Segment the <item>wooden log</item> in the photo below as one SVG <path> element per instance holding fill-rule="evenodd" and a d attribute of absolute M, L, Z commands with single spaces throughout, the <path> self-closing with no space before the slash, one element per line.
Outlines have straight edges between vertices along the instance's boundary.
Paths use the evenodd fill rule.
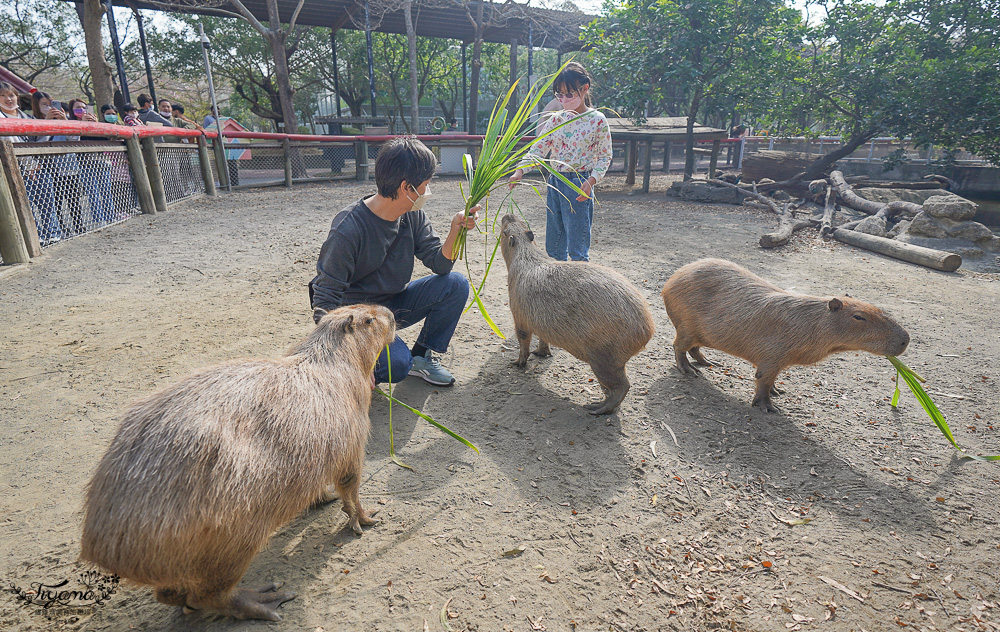
<path fill-rule="evenodd" d="M 30 258 L 21 229 L 7 177 L 0 176 L 0 256 L 5 264 L 28 263 Z"/>
<path fill-rule="evenodd" d="M 915 190 L 931 190 L 944 188 L 943 183 L 936 181 L 914 182 L 880 181 L 865 180 L 854 184 L 864 188 L 891 188 Z"/>
<path fill-rule="evenodd" d="M 781 215 L 782 213 L 773 200 L 763 195 L 756 192 L 756 190 L 752 191 L 736 185 L 717 179 L 708 179 L 708 182 L 720 186 L 736 189 L 748 197 L 764 204 L 777 215 Z"/>
<path fill-rule="evenodd" d="M 634 185 L 635 183 L 636 166 L 637 158 L 637 140 L 629 140 L 627 143 L 627 170 L 625 183 L 628 185 Z"/>
<path fill-rule="evenodd" d="M 126 151 L 134 188 L 139 202 L 141 213 L 151 215 L 157 213 L 152 190 L 138 137 L 132 136 L 125 139 Z"/>
<path fill-rule="evenodd" d="M 777 181 L 783 181 L 790 180 L 807 169 L 820 156 L 816 154 L 770 150 L 761 150 L 744 155 L 742 165 L 742 181 L 753 182 L 768 178 Z"/>
<path fill-rule="evenodd" d="M 790 203 L 786 202 L 782 211 L 778 229 L 776 231 L 764 235 L 760 238 L 759 243 L 762 248 L 773 248 L 787 243 L 790 239 L 794 232 L 802 228 L 817 225 L 816 221 L 811 219 L 807 220 L 796 220 L 791 211 L 791 207 Z"/>
<path fill-rule="evenodd" d="M 713 141 L 708 173 L 708 178 L 716 178 L 716 169 L 718 162 L 718 158 L 721 145 L 721 140 L 717 139 Z"/>
<path fill-rule="evenodd" d="M 901 260 L 948 272 L 952 272 L 960 267 L 962 260 L 961 256 L 957 254 L 918 246 L 894 240 L 856 232 L 842 228 L 838 228 L 833 233 L 834 238 L 841 242 Z"/>
<path fill-rule="evenodd" d="M 883 205 L 881 209 L 871 217 L 883 218 L 888 220 L 902 213 L 909 213 L 911 217 L 922 210 L 920 206 L 909 202 L 899 201 L 894 201 Z M 840 228 L 852 230 L 864 220 L 857 220 L 843 224 Z"/>
<path fill-rule="evenodd" d="M 864 212 L 873 215 L 879 212 L 885 205 L 881 203 L 868 200 L 858 195 L 844 179 L 842 172 L 835 170 L 831 172 L 830 180 L 837 194 L 844 204 L 850 208 Z"/>
<path fill-rule="evenodd" d="M 156 212 L 165 212 L 167 209 L 167 205 L 164 182 L 161 169 L 159 162 L 153 137 L 148 136 L 140 139 L 141 150 L 147 173 Z"/>
<path fill-rule="evenodd" d="M 821 222 L 821 228 L 820 233 L 823 238 L 828 239 L 833 230 L 832 226 L 834 218 L 836 207 L 834 191 L 833 187 L 828 185 L 826 193 L 824 212 Z"/>
<path fill-rule="evenodd" d="M 40 256 L 42 252 L 35 221 L 26 192 L 26 188 L 14 150 L 12 142 L 6 139 L 0 139 L 0 161 L 6 174 L 8 183 L 21 231 L 29 256 L 34 257 Z"/>
<path fill-rule="evenodd" d="M 210 197 L 217 197 L 218 195 L 212 170 L 206 141 L 204 136 L 199 136 L 197 140 L 199 161 L 200 168 L 206 193 Z"/>
<path fill-rule="evenodd" d="M 287 138 L 282 140 L 282 148 L 284 167 L 284 179 L 286 188 L 291 188 L 293 184 L 292 159 L 292 152 L 290 142 Z"/>
<path fill-rule="evenodd" d="M 653 146 L 653 141 L 651 137 L 645 144 L 645 152 L 643 170 L 643 174 L 642 193 L 649 193 L 649 188 L 651 176 L 651 161 Z"/>

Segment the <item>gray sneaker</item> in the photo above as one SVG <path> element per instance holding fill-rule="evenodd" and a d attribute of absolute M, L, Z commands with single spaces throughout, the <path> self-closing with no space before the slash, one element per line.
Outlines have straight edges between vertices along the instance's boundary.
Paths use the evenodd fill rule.
<path fill-rule="evenodd" d="M 441 364 L 439 359 L 435 356 L 431 350 L 427 350 L 424 357 L 416 356 L 413 359 L 413 365 L 408 375 L 419 377 L 431 384 L 439 386 L 451 386 L 455 381 L 454 376 L 446 369 Z"/>

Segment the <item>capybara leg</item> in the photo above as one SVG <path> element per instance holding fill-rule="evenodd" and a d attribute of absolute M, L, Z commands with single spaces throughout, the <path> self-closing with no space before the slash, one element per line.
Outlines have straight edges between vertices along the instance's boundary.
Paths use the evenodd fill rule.
<path fill-rule="evenodd" d="M 712 363 L 705 358 L 701 351 L 699 345 L 688 350 L 688 352 L 693 359 L 695 360 L 695 364 L 702 366 L 712 366 Z"/>
<path fill-rule="evenodd" d="M 187 602 L 187 596 L 186 592 L 173 589 L 159 588 L 155 590 L 154 595 L 156 600 L 164 604 L 184 607 Z"/>
<path fill-rule="evenodd" d="M 771 385 L 773 386 L 770 389 L 770 395 L 775 396 L 784 394 L 784 391 L 775 386 Z"/>
<path fill-rule="evenodd" d="M 373 526 L 377 521 L 368 514 L 361 505 L 359 493 L 361 469 L 360 463 L 354 470 L 343 476 L 335 483 L 336 489 L 343 501 L 342 510 L 349 516 L 349 526 L 359 536 L 363 535 L 362 526 Z M 370 515 L 373 516 L 375 512 Z"/>
<path fill-rule="evenodd" d="M 688 350 L 694 348 L 692 340 L 688 337 L 683 335 L 678 331 L 673 344 L 674 348 L 676 366 L 681 372 L 691 375 L 700 375 L 700 370 L 693 366 L 687 357 Z"/>
<path fill-rule="evenodd" d="M 336 492 L 335 488 L 333 485 L 326 487 L 316 500 L 314 500 L 311 506 L 313 508 L 324 506 L 338 499 L 339 497 Z"/>
<path fill-rule="evenodd" d="M 772 404 L 770 397 L 774 384 L 779 372 L 779 369 L 768 367 L 758 367 L 755 375 L 756 379 L 756 389 L 754 399 L 751 405 L 766 413 L 781 411 Z"/>
<path fill-rule="evenodd" d="M 525 367 L 530 350 L 530 345 L 532 337 L 531 333 L 515 324 L 516 334 L 519 344 L 520 353 L 517 361 L 515 362 L 516 366 L 523 368 Z"/>
<path fill-rule="evenodd" d="M 537 356 L 542 357 L 549 357 L 552 355 L 549 344 L 543 339 L 539 338 L 539 343 L 536 349 L 532 353 Z"/>
<path fill-rule="evenodd" d="M 277 584 L 271 584 L 259 590 L 247 589 L 239 589 L 229 594 L 228 598 L 214 597 L 198 597 L 193 595 L 188 598 L 188 606 L 195 610 L 203 609 L 213 611 L 239 619 L 259 619 L 273 621 L 283 620 L 276 610 L 281 604 L 296 597 L 295 593 L 279 591 Z"/>
<path fill-rule="evenodd" d="M 596 364 L 591 365 L 599 382 L 606 392 L 606 397 L 604 401 L 584 406 L 592 415 L 601 415 L 613 412 L 624 399 L 630 387 L 630 383 L 627 377 L 624 367 L 607 367 Z"/>

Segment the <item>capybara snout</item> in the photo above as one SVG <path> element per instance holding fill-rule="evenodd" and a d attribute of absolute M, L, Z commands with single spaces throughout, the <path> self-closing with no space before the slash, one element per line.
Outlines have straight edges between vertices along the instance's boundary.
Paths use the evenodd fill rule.
<path fill-rule="evenodd" d="M 635 287 L 622 275 L 608 268 L 587 262 L 561 262 L 550 259 L 534 243 L 534 236 L 525 223 L 509 213 L 502 220 L 501 250 L 508 269 L 509 304 L 513 317 L 520 348 L 517 365 L 524 368 L 530 351 L 532 336 L 539 336 L 539 345 L 533 353 L 540 356 L 550 356 L 550 344 L 561 348 L 590 365 L 606 394 L 605 400 L 585 406 L 593 414 L 609 414 L 622 402 L 630 387 L 625 368 L 627 361 L 642 350 L 653 335 L 653 320 L 648 304 Z"/>
<path fill-rule="evenodd" d="M 668 279 L 661 293 L 668 314 L 676 329 L 674 350 L 677 368 L 692 375 L 699 372 L 688 358 L 703 366 L 710 364 L 701 352 L 701 347 L 710 347 L 746 359 L 756 366 L 756 388 L 753 405 L 766 412 L 777 411 L 769 397 L 777 393 L 774 384 L 779 372 L 790 366 L 813 364 L 834 353 L 859 350 L 879 355 L 898 355 L 904 352 L 909 342 L 909 334 L 897 321 L 874 305 L 849 297 L 814 297 L 786 291 L 734 263 L 719 259 L 704 259 L 683 266 Z"/>

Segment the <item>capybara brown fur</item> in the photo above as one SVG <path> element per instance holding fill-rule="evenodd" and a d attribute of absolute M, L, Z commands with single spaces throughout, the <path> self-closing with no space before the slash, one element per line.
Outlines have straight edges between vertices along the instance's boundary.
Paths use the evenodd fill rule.
<path fill-rule="evenodd" d="M 272 585 L 258 590 L 235 589 L 256 554 L 265 546 L 271 534 L 316 501 L 329 498 L 331 484 L 341 498 L 352 529 L 360 535 L 362 526 L 375 523 L 360 505 L 359 490 L 365 447 L 370 428 L 371 374 L 378 353 L 394 338 L 395 322 L 392 313 L 382 306 L 356 305 L 326 313 L 308 337 L 279 359 L 234 361 L 203 369 L 129 407 L 86 492 L 81 558 L 129 580 L 154 587 L 157 601 L 196 610 L 203 609 L 239 618 L 280 619 L 275 607 L 295 596 Z"/>
<path fill-rule="evenodd" d="M 732 262 L 720 259 L 702 259 L 681 267 L 667 281 L 661 293 L 668 314 L 676 330 L 674 349 L 677 368 L 692 375 L 700 373 L 687 358 L 688 353 L 699 365 L 710 365 L 701 352 L 701 347 L 710 347 L 747 360 L 755 365 L 756 388 L 752 405 L 765 412 L 778 412 L 769 396 L 781 393 L 773 386 L 779 373 L 789 366 L 815 364 L 833 353 L 860 350 L 879 355 L 898 355 L 904 352 L 909 342 L 909 334 L 900 324 L 876 306 L 848 297 L 816 297 L 786 291 Z"/>
<path fill-rule="evenodd" d="M 604 401 L 585 406 L 593 415 L 614 412 L 631 387 L 625 369 L 626 362 L 645 347 L 654 332 L 652 315 L 646 300 L 624 276 L 606 267 L 587 262 L 559 262 L 547 257 L 533 242 L 533 235 L 524 222 L 511 213 L 502 218 L 501 250 L 508 269 L 509 304 L 513 317 L 520 348 L 517 366 L 525 367 L 533 334 L 540 339 L 535 355 L 550 356 L 550 345 L 557 346 L 590 365 L 606 394 Z"/>

